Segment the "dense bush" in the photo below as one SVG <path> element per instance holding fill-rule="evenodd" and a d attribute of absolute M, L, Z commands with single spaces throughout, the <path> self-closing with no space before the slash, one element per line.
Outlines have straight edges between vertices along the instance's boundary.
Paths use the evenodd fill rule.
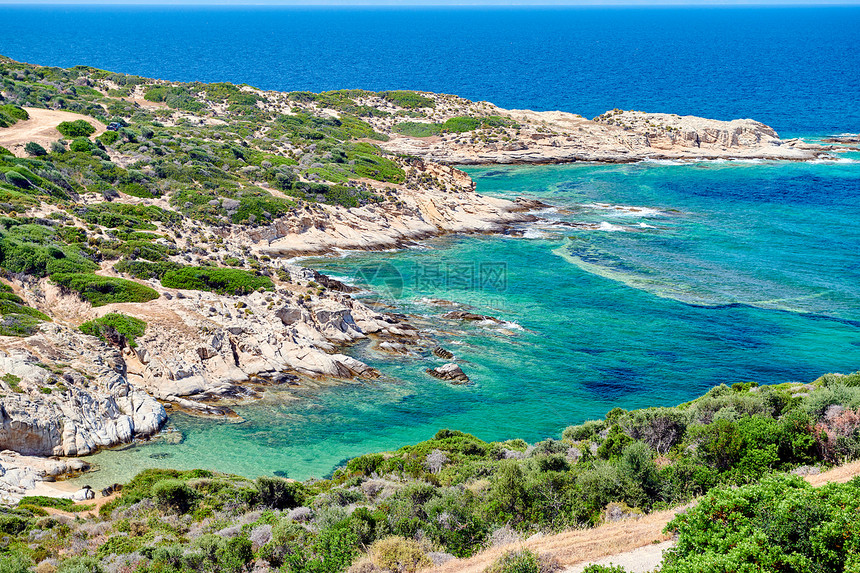
<path fill-rule="evenodd" d="M 41 157 L 47 155 L 47 150 L 43 147 L 37 143 L 32 141 L 27 143 L 24 147 L 24 151 L 30 156 L 35 157 Z"/>
<path fill-rule="evenodd" d="M 84 137 L 78 137 L 72 141 L 72 142 L 69 146 L 69 150 L 73 152 L 82 153 L 91 153 L 95 148 L 90 140 Z"/>
<path fill-rule="evenodd" d="M 729 571 L 765 572 L 786 571 L 817 573 L 855 571 L 860 565 L 860 478 L 846 484 L 831 484 L 815 489 L 799 477 L 775 476 L 766 478 L 759 483 L 732 489 L 713 490 L 692 509 L 676 518 L 667 528 L 680 536 L 676 547 L 667 553 L 661 572 L 666 573 L 713 573 Z"/>
<path fill-rule="evenodd" d="M 435 108 L 435 101 L 414 91 L 398 90 L 394 91 L 388 91 L 380 92 L 379 95 L 384 99 L 400 107 L 408 109 L 427 108 Z"/>
<path fill-rule="evenodd" d="M 290 482 L 282 478 L 261 476 L 256 480 L 256 484 L 258 492 L 258 499 L 263 506 L 275 509 L 289 509 L 302 505 L 306 495 L 302 484 L 295 482 Z"/>
<path fill-rule="evenodd" d="M 3 105 L 0 105 L 0 128 L 13 126 L 17 121 L 29 119 L 29 114 L 23 108 L 10 104 Z"/>
<path fill-rule="evenodd" d="M 147 325 L 145 321 L 119 313 L 108 313 L 101 317 L 83 323 L 79 328 L 84 334 L 95 336 L 111 344 L 122 347 L 127 343 L 132 348 L 136 347 L 135 339 L 144 334 Z"/>
<path fill-rule="evenodd" d="M 188 486 L 185 482 L 177 479 L 167 479 L 156 482 L 152 488 L 152 494 L 157 503 L 163 507 L 182 513 L 188 511 L 195 498 L 195 493 Z"/>
<path fill-rule="evenodd" d="M 160 279 L 168 272 L 176 270 L 183 266 L 179 264 L 171 261 L 165 261 L 153 262 L 134 260 L 122 260 L 114 265 L 114 270 L 120 273 L 128 274 L 135 278 L 147 280 L 150 279 Z"/>
<path fill-rule="evenodd" d="M 154 289 L 130 280 L 85 273 L 57 273 L 50 276 L 52 281 L 68 290 L 76 292 L 83 299 L 89 302 L 95 307 L 101 306 L 112 303 L 131 302 L 147 302 L 160 296 Z"/>
<path fill-rule="evenodd" d="M 60 272 L 90 272 L 98 268 L 98 265 L 83 257 L 77 248 L 64 245 L 57 240 L 53 229 L 44 226 L 31 224 L 14 224 L 4 231 L 0 229 L 0 266 L 12 272 L 23 273 L 41 277 Z"/>
<path fill-rule="evenodd" d="M 90 123 L 82 119 L 72 121 L 60 123 L 57 127 L 57 129 L 63 136 L 71 138 L 88 137 L 97 131 Z"/>
<path fill-rule="evenodd" d="M 213 267 L 184 267 L 166 272 L 162 278 L 162 285 L 169 288 L 210 291 L 221 294 L 246 294 L 261 289 L 272 290 L 274 286 L 271 279 L 244 270 Z"/>

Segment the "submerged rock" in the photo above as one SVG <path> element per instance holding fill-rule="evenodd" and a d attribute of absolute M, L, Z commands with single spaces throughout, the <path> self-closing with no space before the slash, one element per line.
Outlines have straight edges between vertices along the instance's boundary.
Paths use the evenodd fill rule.
<path fill-rule="evenodd" d="M 439 367 L 425 370 L 427 373 L 439 379 L 449 381 L 456 383 L 467 383 L 471 381 L 468 377 L 456 363 L 449 363 Z"/>
<path fill-rule="evenodd" d="M 489 321 L 500 324 L 502 321 L 496 318 L 490 316 L 477 314 L 464 311 L 452 311 L 442 315 L 442 318 L 453 320 L 478 321 Z"/>
<path fill-rule="evenodd" d="M 448 360 L 452 359 L 455 356 L 451 352 L 445 349 L 440 346 L 438 346 L 433 349 L 432 353 L 436 356 Z"/>

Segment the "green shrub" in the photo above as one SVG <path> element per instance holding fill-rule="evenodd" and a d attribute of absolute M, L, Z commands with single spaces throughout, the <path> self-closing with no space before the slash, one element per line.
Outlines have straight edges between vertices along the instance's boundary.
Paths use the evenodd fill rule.
<path fill-rule="evenodd" d="M 0 113 L 8 118 L 12 119 L 16 121 L 23 120 L 28 120 L 29 116 L 28 112 L 21 107 L 11 104 L 5 104 L 0 107 Z"/>
<path fill-rule="evenodd" d="M 289 482 L 284 479 L 275 477 L 261 476 L 256 481 L 256 485 L 258 493 L 258 498 L 262 506 L 274 509 L 289 509 L 300 506 L 304 503 L 305 497 L 305 489 L 301 483 L 295 482 Z"/>
<path fill-rule="evenodd" d="M 71 138 L 88 137 L 97 131 L 90 123 L 82 119 L 69 122 L 63 122 L 58 125 L 57 129 L 63 136 Z"/>
<path fill-rule="evenodd" d="M 527 549 L 506 552 L 500 557 L 489 567 L 485 569 L 485 573 L 541 573 L 541 565 L 537 554 Z"/>
<path fill-rule="evenodd" d="M 87 556 L 76 556 L 64 560 L 59 563 L 56 569 L 57 573 L 104 573 L 104 570 L 98 558 Z"/>
<path fill-rule="evenodd" d="M 152 495 L 161 507 L 171 509 L 181 513 L 187 512 L 196 497 L 194 491 L 183 481 L 176 479 L 165 479 L 155 483 L 152 487 Z"/>
<path fill-rule="evenodd" d="M 96 138 L 100 141 L 105 145 L 113 145 L 120 137 L 119 133 L 115 131 L 107 131 Z"/>
<path fill-rule="evenodd" d="M 624 567 L 616 565 L 606 565 L 590 564 L 584 568 L 582 573 L 627 573 L 627 571 Z"/>
<path fill-rule="evenodd" d="M 247 294 L 261 288 L 268 290 L 273 290 L 274 286 L 270 278 L 242 270 L 213 267 L 183 267 L 179 269 L 167 272 L 162 279 L 162 285 L 169 288 L 210 291 L 222 294 L 234 294 L 238 295 Z"/>
<path fill-rule="evenodd" d="M 10 555 L 0 555 L 0 573 L 29 573 L 29 569 L 31 565 L 30 560 L 21 554 L 14 554 Z"/>
<path fill-rule="evenodd" d="M 46 226 L 27 224 L 15 224 L 5 231 L 0 230 L 0 265 L 12 272 L 31 274 L 40 277 L 59 272 L 89 272 L 98 268 L 97 264 L 83 257 L 77 248 L 57 243 L 54 230 Z"/>
<path fill-rule="evenodd" d="M 354 533 L 344 527 L 331 527 L 322 531 L 308 544 L 296 547 L 294 552 L 285 554 L 284 559 L 287 570 L 299 573 L 339 573 L 344 570 L 350 565 L 357 554 L 356 543 L 357 539 Z"/>
<path fill-rule="evenodd" d="M 70 151 L 74 152 L 83 153 L 91 153 L 94 148 L 92 142 L 88 139 L 84 137 L 80 137 L 73 140 L 69 147 Z"/>
<path fill-rule="evenodd" d="M 396 124 L 392 127 L 392 131 L 412 137 L 428 137 L 438 135 L 441 133 L 442 128 L 440 124 L 420 122 L 401 122 Z"/>
<path fill-rule="evenodd" d="M 35 157 L 41 157 L 47 155 L 47 150 L 43 147 L 37 143 L 32 141 L 25 144 L 24 151 L 29 155 Z"/>
<path fill-rule="evenodd" d="M 81 298 L 89 302 L 95 307 L 101 306 L 112 303 L 129 302 L 147 302 L 160 296 L 154 289 L 129 280 L 112 277 L 105 277 L 93 274 L 83 273 L 57 273 L 50 276 L 53 282 L 71 291 L 77 292 Z"/>
<path fill-rule="evenodd" d="M 0 514 L 0 534 L 16 535 L 26 530 L 28 523 L 26 519 L 18 515 Z"/>
<path fill-rule="evenodd" d="M 745 571 L 751 572 L 798 571 L 834 572 L 854 571 L 860 562 L 860 480 L 856 479 L 846 484 L 831 484 L 815 489 L 797 476 L 774 476 L 765 478 L 762 482 L 733 489 L 713 490 L 688 512 L 677 517 L 667 526 L 667 530 L 678 532 L 679 538 L 676 547 L 665 554 L 661 572 L 666 573 Z"/>
<path fill-rule="evenodd" d="M 23 189 L 32 189 L 34 186 L 32 182 L 26 177 L 20 173 L 16 171 L 11 170 L 4 173 L 6 181 L 18 188 Z"/>
<path fill-rule="evenodd" d="M 13 156 L 14 158 L 14 154 L 10 151 L 4 147 L 0 146 L 0 157 L 5 156 Z"/>
<path fill-rule="evenodd" d="M 144 334 L 147 325 L 145 321 L 119 313 L 109 313 L 99 318 L 85 322 L 78 328 L 85 334 L 95 336 L 106 342 L 123 346 L 122 339 L 132 348 L 136 347 L 135 339 Z"/>
<path fill-rule="evenodd" d="M 379 92 L 379 95 L 384 99 L 400 107 L 408 109 L 427 108 L 435 108 L 435 101 L 414 91 L 399 90 Z"/>
<path fill-rule="evenodd" d="M 118 272 L 128 274 L 135 278 L 147 280 L 148 279 L 160 279 L 168 272 L 182 268 L 182 265 L 171 261 L 163 261 L 153 262 L 134 260 L 135 261 L 123 260 L 114 265 L 114 269 Z"/>

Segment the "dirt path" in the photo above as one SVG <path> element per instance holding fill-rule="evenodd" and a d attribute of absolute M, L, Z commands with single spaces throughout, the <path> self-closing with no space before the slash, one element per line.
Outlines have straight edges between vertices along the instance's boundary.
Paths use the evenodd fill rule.
<path fill-rule="evenodd" d="M 573 530 L 554 535 L 527 540 L 523 542 L 489 549 L 471 558 L 453 560 L 432 570 L 441 573 L 481 573 L 505 552 L 525 548 L 540 554 L 553 554 L 564 568 L 564 573 L 581 573 L 585 566 L 592 563 L 606 565 L 610 563 L 623 566 L 632 573 L 643 573 L 654 570 L 662 561 L 662 553 L 674 545 L 671 537 L 663 533 L 663 529 L 674 517 L 680 508 L 653 513 L 634 521 L 622 521 L 584 530 Z M 816 487 L 829 483 L 844 483 L 860 475 L 860 461 L 856 461 L 816 475 L 805 476 L 806 481 Z"/>
<path fill-rule="evenodd" d="M 63 111 L 24 107 L 31 119 L 18 122 L 8 128 L 0 128 L 0 146 L 4 147 L 20 158 L 28 156 L 23 149 L 26 143 L 33 141 L 49 150 L 51 143 L 64 137 L 56 129 L 57 125 L 64 121 L 73 121 L 81 119 L 91 124 L 96 130 L 92 137 L 98 136 L 106 130 L 106 126 L 95 119 L 84 115 Z"/>

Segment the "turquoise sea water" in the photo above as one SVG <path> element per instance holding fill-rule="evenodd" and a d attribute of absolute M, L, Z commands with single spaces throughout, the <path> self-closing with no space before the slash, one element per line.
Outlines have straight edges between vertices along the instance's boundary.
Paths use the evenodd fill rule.
<path fill-rule="evenodd" d="M 519 437 L 534 441 L 559 434 L 564 427 L 603 414 L 614 406 L 629 408 L 680 403 L 719 383 L 809 381 L 828 371 L 852 371 L 860 368 L 860 209 L 860 161 L 818 164 L 711 162 L 684 165 L 645 163 L 615 166 L 593 165 L 469 168 L 480 192 L 506 197 L 531 196 L 558 207 L 541 213 L 543 221 L 521 226 L 522 236 L 450 236 L 397 252 L 365 253 L 305 260 L 305 264 L 374 290 L 367 299 L 390 305 L 420 326 L 433 330 L 475 383 L 455 387 L 426 376 L 424 369 L 445 362 L 430 356 L 396 359 L 358 345 L 349 352 L 381 369 L 385 378 L 369 384 L 356 384 L 308 394 L 303 400 L 285 403 L 275 394 L 267 402 L 237 409 L 247 422 L 236 425 L 175 416 L 170 423 L 186 436 L 182 445 L 153 444 L 94 456 L 104 470 L 82 479 L 97 483 L 127 477 L 143 467 L 209 467 L 252 476 L 277 472 L 297 478 L 325 475 L 344 458 L 424 440 L 443 427 L 462 429 L 489 440 Z M 506 322 L 465 324 L 440 318 L 446 310 L 431 299 L 454 301 Z"/>

